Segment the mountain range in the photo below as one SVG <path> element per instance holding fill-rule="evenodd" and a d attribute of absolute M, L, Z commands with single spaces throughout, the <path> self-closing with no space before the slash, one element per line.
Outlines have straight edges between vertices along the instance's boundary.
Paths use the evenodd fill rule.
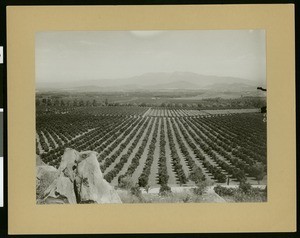
<path fill-rule="evenodd" d="M 256 87 L 260 86 L 265 87 L 266 83 L 261 80 L 250 80 L 234 77 L 228 77 L 205 75 L 188 72 L 174 72 L 172 73 L 158 72 L 156 73 L 147 73 L 132 77 L 113 79 L 103 79 L 85 80 L 70 82 L 37 82 L 36 86 L 37 91 L 62 90 L 88 92 L 102 92 L 125 91 L 162 91 L 195 90 L 231 91 L 249 91 L 256 90 Z"/>

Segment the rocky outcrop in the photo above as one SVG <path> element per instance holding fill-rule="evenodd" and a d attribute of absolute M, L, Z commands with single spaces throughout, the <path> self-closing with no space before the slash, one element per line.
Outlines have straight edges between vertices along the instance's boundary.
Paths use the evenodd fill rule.
<path fill-rule="evenodd" d="M 44 195 L 43 195 L 45 191 L 53 182 L 57 176 L 57 169 L 51 166 L 45 165 L 40 165 L 36 167 L 36 198 L 39 204 L 40 203 L 41 203 L 44 197 Z"/>
<path fill-rule="evenodd" d="M 94 151 L 84 155 L 87 157 L 81 161 L 78 165 L 77 170 L 76 182 L 78 194 L 80 194 L 80 203 L 88 203 L 92 202 L 99 203 L 122 203 L 118 195 L 111 185 L 104 179 L 97 160 L 97 155 Z M 82 152 L 80 156 L 83 156 Z"/>
<path fill-rule="evenodd" d="M 71 203 L 69 204 L 84 203 L 122 203 L 117 193 L 114 189 L 103 177 L 97 158 L 97 153 L 92 151 L 78 152 L 73 149 L 66 149 L 61 161 L 61 163 L 56 173 L 56 177 L 48 187 L 44 190 L 43 199 L 43 203 L 52 204 L 50 203 L 60 204 Z"/>

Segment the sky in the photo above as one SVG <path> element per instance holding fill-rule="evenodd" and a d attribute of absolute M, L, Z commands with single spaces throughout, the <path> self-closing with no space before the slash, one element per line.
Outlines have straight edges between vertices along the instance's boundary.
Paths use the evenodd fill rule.
<path fill-rule="evenodd" d="M 172 30 L 168 31 L 66 31 L 40 32 L 36 33 L 35 46 L 36 79 L 38 83 L 59 82 L 68 82 L 85 80 L 125 78 L 153 72 L 191 72 L 206 75 L 229 76 L 252 80 L 265 80 L 266 74 L 265 31 L 261 30 Z"/>

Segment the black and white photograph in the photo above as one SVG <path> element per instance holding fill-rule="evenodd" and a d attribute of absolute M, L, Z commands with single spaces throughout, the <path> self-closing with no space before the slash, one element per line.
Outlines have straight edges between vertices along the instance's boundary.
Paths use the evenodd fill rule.
<path fill-rule="evenodd" d="M 43 205 L 51 204 L 122 203 L 220 203 L 267 202 L 267 111 L 266 46 L 265 29 L 242 29 L 238 30 L 165 30 L 109 31 L 44 31 L 35 33 L 35 87 L 36 163 L 36 203 Z"/>

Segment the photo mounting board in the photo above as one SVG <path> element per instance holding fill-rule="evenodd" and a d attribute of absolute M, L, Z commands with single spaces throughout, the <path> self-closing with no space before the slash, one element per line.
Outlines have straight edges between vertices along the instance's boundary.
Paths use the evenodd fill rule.
<path fill-rule="evenodd" d="M 296 143 L 295 92 L 295 73 L 294 6 L 290 4 L 256 4 L 251 5 L 194 5 L 102 6 L 7 6 L 7 47 L 8 143 L 8 234 L 86 234 L 147 233 L 260 232 L 291 232 L 296 230 Z M 36 204 L 35 191 L 35 64 L 35 33 L 43 31 L 159 30 L 194 30 L 266 29 L 267 77 L 267 105 L 268 109 L 267 132 L 268 196 L 267 203 L 236 203 L 216 204 L 210 203 L 188 204 L 111 204 L 53 205 L 41 206 Z"/>

